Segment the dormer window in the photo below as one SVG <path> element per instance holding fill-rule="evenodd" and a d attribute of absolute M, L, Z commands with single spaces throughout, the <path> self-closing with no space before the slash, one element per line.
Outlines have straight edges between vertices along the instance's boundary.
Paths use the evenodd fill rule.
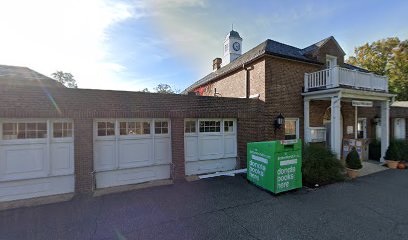
<path fill-rule="evenodd" d="M 329 69 L 334 67 L 337 66 L 337 57 L 329 55 L 326 55 L 326 68 L 328 68 Z"/>

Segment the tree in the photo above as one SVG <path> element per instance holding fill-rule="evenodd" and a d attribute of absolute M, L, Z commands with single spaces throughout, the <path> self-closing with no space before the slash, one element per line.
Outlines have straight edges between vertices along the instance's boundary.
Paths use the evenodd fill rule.
<path fill-rule="evenodd" d="M 170 85 L 166 84 L 159 84 L 158 86 L 154 88 L 155 92 L 159 93 L 170 94 L 176 94 L 180 92 L 181 91 L 176 89 L 172 89 L 172 88 Z"/>
<path fill-rule="evenodd" d="M 349 63 L 366 69 L 380 75 L 386 75 L 389 79 L 389 88 L 390 92 L 397 94 L 397 100 L 408 100 L 408 40 L 401 41 L 396 37 L 376 41 L 371 44 L 367 43 L 362 46 L 355 48 L 354 52 L 355 56 L 350 57 L 347 61 Z"/>
<path fill-rule="evenodd" d="M 141 92 L 145 92 L 149 93 L 151 92 L 147 89 L 149 88 L 145 88 L 140 91 Z"/>
<path fill-rule="evenodd" d="M 77 82 L 76 81 L 71 73 L 66 73 L 62 71 L 57 71 L 51 74 L 51 76 L 57 81 L 61 83 L 67 87 L 70 88 L 78 88 Z"/>

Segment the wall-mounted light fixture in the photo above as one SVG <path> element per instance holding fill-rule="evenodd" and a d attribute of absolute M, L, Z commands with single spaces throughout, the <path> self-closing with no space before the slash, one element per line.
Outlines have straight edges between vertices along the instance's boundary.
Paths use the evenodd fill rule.
<path fill-rule="evenodd" d="M 284 117 L 281 113 L 276 117 L 276 118 L 274 122 L 274 127 L 276 132 L 277 129 L 281 129 L 281 127 L 284 123 L 285 118 Z"/>

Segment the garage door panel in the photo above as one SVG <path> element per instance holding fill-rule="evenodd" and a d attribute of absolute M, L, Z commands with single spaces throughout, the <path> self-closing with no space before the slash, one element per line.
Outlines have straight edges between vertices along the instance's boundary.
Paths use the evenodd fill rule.
<path fill-rule="evenodd" d="M 96 173 L 96 178 L 97 188 L 103 188 L 123 185 L 140 183 L 155 180 L 166 179 L 170 178 L 170 167 L 167 163 L 167 165 L 154 166 L 135 168 L 127 169 L 123 169 L 114 171 L 100 172 Z"/>
<path fill-rule="evenodd" d="M 134 167 L 144 165 L 151 164 L 153 163 L 152 158 L 152 139 L 141 139 L 139 140 L 131 140 L 119 141 L 119 166 L 122 168 Z"/>
<path fill-rule="evenodd" d="M 25 179 L 37 177 L 41 177 L 46 176 L 47 170 L 45 160 L 45 144 L 35 144 L 27 145 L 7 145 L 2 147 L 1 161 L 2 175 L 2 179 Z"/>
<path fill-rule="evenodd" d="M 95 169 L 98 170 L 109 170 L 114 168 L 115 166 L 115 161 L 114 163 L 115 155 L 115 143 L 111 141 L 101 141 L 95 143 L 96 150 L 95 153 Z"/>
<path fill-rule="evenodd" d="M 74 192 L 74 182 L 75 180 L 73 174 L 68 176 L 59 176 L 43 178 L 6 182 L 0 182 L 0 201 L 10 201 L 20 199 L 24 199 L 36 197 Z"/>
<path fill-rule="evenodd" d="M 225 136 L 224 139 L 224 157 L 232 157 L 236 156 L 237 152 L 236 151 L 236 140 L 235 136 Z"/>
<path fill-rule="evenodd" d="M 232 170 L 236 168 L 236 159 L 234 156 L 233 158 L 217 159 L 204 160 L 191 162 L 187 162 L 186 165 L 186 175 L 190 175 L 208 173 L 212 172 L 225 171 Z"/>
<path fill-rule="evenodd" d="M 202 159 L 208 159 L 221 158 L 223 155 L 223 148 L 222 137 L 218 136 L 208 136 L 200 138 L 199 139 L 199 158 Z"/>
<path fill-rule="evenodd" d="M 73 145 L 72 143 L 54 143 L 52 144 L 51 145 L 51 159 L 53 159 L 51 166 L 52 166 L 52 173 L 55 174 L 59 175 L 66 174 L 74 174 Z"/>
<path fill-rule="evenodd" d="M 155 148 L 155 163 L 170 163 L 171 161 L 170 157 L 171 155 L 171 143 L 169 138 L 163 138 L 161 139 L 155 139 L 154 150 Z"/>
<path fill-rule="evenodd" d="M 197 136 L 186 136 L 185 139 L 185 161 L 194 161 L 198 160 L 198 140 Z"/>

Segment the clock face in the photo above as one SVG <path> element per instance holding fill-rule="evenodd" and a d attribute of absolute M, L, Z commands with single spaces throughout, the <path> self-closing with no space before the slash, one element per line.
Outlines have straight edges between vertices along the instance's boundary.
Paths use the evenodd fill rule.
<path fill-rule="evenodd" d="M 239 51 L 240 49 L 240 44 L 238 42 L 234 42 L 233 44 L 233 48 L 235 51 Z"/>

